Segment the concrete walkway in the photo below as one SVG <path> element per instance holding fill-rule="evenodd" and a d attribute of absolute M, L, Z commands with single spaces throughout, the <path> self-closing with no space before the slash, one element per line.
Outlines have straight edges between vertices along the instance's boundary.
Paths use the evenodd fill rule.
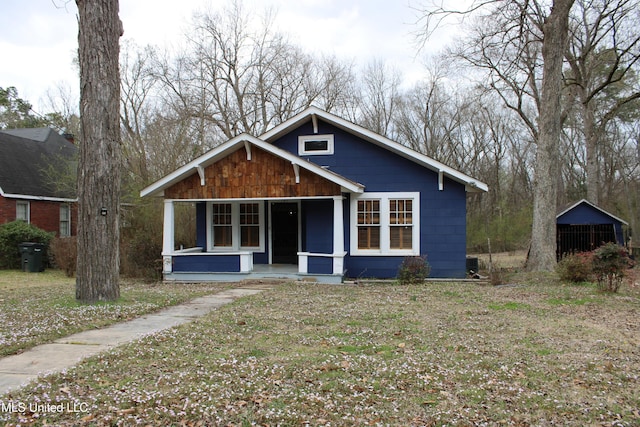
<path fill-rule="evenodd" d="M 79 333 L 56 340 L 52 343 L 37 346 L 17 355 L 0 358 L 0 396 L 12 389 L 20 387 L 37 378 L 39 374 L 61 371 L 74 365 L 83 359 L 114 347 L 134 340 L 143 336 L 189 322 L 241 297 L 256 294 L 271 287 L 268 284 L 260 287 L 239 287 L 195 299 L 183 304 L 167 308 L 152 314 L 144 315 L 133 320 L 117 324 L 101 329 L 96 329 Z"/>

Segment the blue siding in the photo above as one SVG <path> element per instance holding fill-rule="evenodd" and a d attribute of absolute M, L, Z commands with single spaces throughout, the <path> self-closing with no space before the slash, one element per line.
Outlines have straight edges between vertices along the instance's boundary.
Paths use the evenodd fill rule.
<path fill-rule="evenodd" d="M 437 173 L 399 156 L 391 154 L 388 150 L 362 140 L 329 124 L 319 121 L 319 134 L 334 134 L 334 155 L 303 156 L 308 160 L 323 166 L 352 180 L 364 184 L 366 192 L 385 192 L 408 191 L 421 193 L 421 216 L 420 220 L 421 240 L 420 253 L 426 254 L 432 267 L 431 277 L 465 277 L 466 253 L 466 193 L 463 185 L 447 179 L 444 183 L 444 191 L 439 191 Z M 375 277 L 386 278 L 395 277 L 403 257 L 357 256 L 348 256 L 345 262 L 348 277 Z M 273 144 L 297 155 L 298 135 L 313 135 L 312 123 L 307 123 L 276 141 Z M 349 205 L 345 203 L 345 245 L 349 248 Z M 307 234 L 307 238 L 319 236 Z M 315 244 L 307 239 L 307 245 Z"/>
<path fill-rule="evenodd" d="M 557 218 L 557 224 L 614 224 L 621 225 L 621 223 L 609 215 L 584 203 L 578 205 L 574 208 Z"/>
<path fill-rule="evenodd" d="M 198 202 L 196 205 L 196 246 L 202 247 L 205 251 L 207 250 L 206 227 L 207 222 L 206 217 L 206 202 Z"/>
<path fill-rule="evenodd" d="M 182 256 L 173 257 L 173 272 L 240 272 L 240 257 L 237 255 L 219 255 L 213 256 L 198 255 Z"/>
<path fill-rule="evenodd" d="M 319 121 L 319 134 L 334 134 L 334 155 L 308 156 L 304 158 L 357 182 L 364 184 L 367 192 L 420 192 L 420 228 L 421 254 L 426 255 L 432 268 L 431 277 L 464 277 L 466 265 L 466 193 L 463 185 L 445 178 L 444 191 L 438 191 L 438 174 L 371 143 L 360 139 L 331 125 Z M 333 253 L 333 200 L 323 200 L 303 200 L 301 204 L 302 232 L 302 247 L 305 252 Z M 344 261 L 348 277 L 366 277 L 391 278 L 396 276 L 398 268 L 404 257 L 384 256 L 347 256 Z M 225 257 L 184 256 L 175 258 L 174 271 L 239 271 L 239 260 L 237 256 Z M 279 147 L 297 155 L 298 135 L 313 135 L 312 123 L 306 123 L 273 143 Z M 197 245 L 206 247 L 206 203 L 198 203 L 196 207 Z M 331 273 L 332 263 L 331 258 L 311 257 L 309 263 L 309 273 Z M 350 205 L 348 196 L 344 203 L 344 229 L 345 250 L 350 247 Z M 254 264 L 268 263 L 268 252 L 254 253 Z M 265 223 L 269 224 L 268 210 L 265 206 Z M 264 239 L 268 243 L 268 233 Z"/>
<path fill-rule="evenodd" d="M 308 262 L 308 274 L 332 274 L 333 270 L 333 259 L 325 257 L 309 257 Z"/>
<path fill-rule="evenodd" d="M 557 218 L 557 224 L 567 224 L 571 225 L 582 224 L 586 225 L 609 224 L 613 224 L 615 228 L 615 232 L 617 240 L 620 244 L 624 243 L 622 224 L 620 221 L 592 206 L 583 202 Z"/>
<path fill-rule="evenodd" d="M 333 252 L 333 200 L 304 200 L 302 204 L 303 240 L 303 251 L 315 253 L 325 253 L 329 254 Z"/>

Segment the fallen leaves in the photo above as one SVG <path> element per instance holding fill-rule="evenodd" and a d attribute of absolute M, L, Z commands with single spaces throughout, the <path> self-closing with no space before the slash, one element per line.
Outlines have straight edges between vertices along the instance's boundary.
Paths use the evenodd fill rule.
<path fill-rule="evenodd" d="M 94 358 L 62 376 L 50 376 L 12 398 L 69 399 L 90 404 L 90 414 L 46 416 L 48 424 L 72 425 L 87 416 L 94 425 L 283 425 L 405 425 L 410 426 L 449 425 L 636 425 L 640 420 L 640 355 L 635 340 L 621 337 L 638 331 L 635 325 L 618 332 L 612 325 L 627 324 L 639 314 L 637 294 L 614 300 L 598 294 L 583 295 L 585 288 L 571 288 L 578 296 L 596 301 L 588 310 L 579 305 L 557 307 L 552 303 L 564 289 L 540 285 L 510 289 L 498 289 L 450 283 L 415 287 L 287 285 L 231 304 L 194 323 L 154 335 Z M 487 310 L 488 306 L 505 307 L 507 303 L 517 303 L 518 309 Z M 17 423 L 15 416 L 0 413 L 0 422 Z M 416 301 L 409 301 L 406 295 L 416 295 Z"/>

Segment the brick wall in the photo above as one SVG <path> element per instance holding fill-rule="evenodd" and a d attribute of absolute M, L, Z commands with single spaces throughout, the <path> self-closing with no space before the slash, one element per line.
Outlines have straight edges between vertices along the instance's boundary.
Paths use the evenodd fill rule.
<path fill-rule="evenodd" d="M 59 236 L 60 220 L 60 202 L 44 201 L 39 201 L 29 200 L 30 210 L 30 223 L 37 227 L 49 232 L 55 232 Z M 8 199 L 0 196 L 0 224 L 14 221 L 16 218 L 16 199 Z M 77 213 L 77 204 L 71 204 L 71 234 L 76 235 Z"/>

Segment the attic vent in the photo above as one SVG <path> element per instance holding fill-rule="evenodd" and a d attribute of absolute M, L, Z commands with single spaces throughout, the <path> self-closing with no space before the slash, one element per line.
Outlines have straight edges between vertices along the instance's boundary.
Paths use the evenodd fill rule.
<path fill-rule="evenodd" d="M 325 135 L 317 135 L 299 136 L 298 141 L 298 155 L 330 155 L 334 153 L 334 135 L 330 134 Z"/>

